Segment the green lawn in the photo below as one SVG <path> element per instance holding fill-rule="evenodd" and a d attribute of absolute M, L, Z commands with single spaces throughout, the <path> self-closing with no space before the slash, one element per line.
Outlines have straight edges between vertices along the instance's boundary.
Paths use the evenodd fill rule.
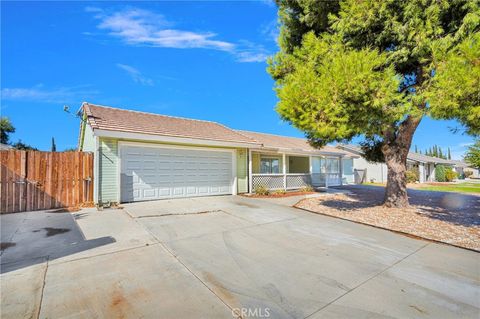
<path fill-rule="evenodd" d="M 414 188 L 410 186 L 406 186 L 410 188 L 418 190 L 435 191 L 447 192 L 470 193 L 480 193 L 480 183 L 462 182 L 464 183 L 452 184 L 439 185 L 421 184 L 415 184 Z M 379 183 L 365 183 L 362 185 L 379 186 L 385 187 L 385 184 Z"/>
<path fill-rule="evenodd" d="M 426 185 L 418 188 L 416 188 L 421 190 L 436 191 L 452 192 L 467 193 L 480 193 L 480 183 L 473 183 L 465 182 L 463 183 L 456 184 L 442 185 Z"/>

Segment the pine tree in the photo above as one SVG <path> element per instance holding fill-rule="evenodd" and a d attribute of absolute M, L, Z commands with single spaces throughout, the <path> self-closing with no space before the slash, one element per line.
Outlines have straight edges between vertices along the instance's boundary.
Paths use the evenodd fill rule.
<path fill-rule="evenodd" d="M 416 144 L 415 147 L 415 153 L 418 153 L 418 149 Z"/>
<path fill-rule="evenodd" d="M 52 143 L 51 146 L 51 152 L 56 152 L 56 146 L 55 141 L 53 136 L 51 142 Z"/>
<path fill-rule="evenodd" d="M 444 158 L 443 153 L 441 147 L 439 147 L 438 150 L 438 157 L 440 158 Z"/>
<path fill-rule="evenodd" d="M 447 154 L 448 160 L 451 160 L 451 154 L 450 147 L 448 147 L 448 156 Z"/>
<path fill-rule="evenodd" d="M 422 117 L 429 116 L 435 119 L 458 120 L 465 128 L 467 134 L 480 135 L 480 118 L 478 111 L 480 38 L 478 13 L 480 6 L 477 0 L 433 1 L 370 1 L 347 0 L 340 1 L 310 0 L 276 0 L 281 28 L 279 39 L 279 52 L 268 60 L 268 71 L 275 81 L 275 88 L 278 98 L 276 109 L 281 118 L 303 132 L 311 144 L 317 147 L 336 141 L 348 141 L 361 136 L 363 156 L 370 160 L 385 162 L 389 170 L 384 200 L 385 207 L 407 207 L 408 203 L 406 183 L 406 162 L 412 139 Z"/>

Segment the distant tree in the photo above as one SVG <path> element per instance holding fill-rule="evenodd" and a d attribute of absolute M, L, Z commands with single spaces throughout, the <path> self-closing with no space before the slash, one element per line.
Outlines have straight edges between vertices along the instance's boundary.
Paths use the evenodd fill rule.
<path fill-rule="evenodd" d="M 77 151 L 77 148 L 75 147 L 71 147 L 73 148 L 68 148 L 64 149 L 64 152 L 73 152 Z"/>
<path fill-rule="evenodd" d="M 447 158 L 449 160 L 451 160 L 451 152 L 450 147 L 448 147 L 448 151 Z"/>
<path fill-rule="evenodd" d="M 8 117 L 0 117 L 0 143 L 7 144 L 8 144 L 9 140 L 9 134 L 13 133 L 15 132 L 15 128 L 11 122 Z"/>
<path fill-rule="evenodd" d="M 55 142 L 54 137 L 52 137 L 51 144 L 51 152 L 56 152 L 56 146 Z"/>
<path fill-rule="evenodd" d="M 415 147 L 415 153 L 418 153 L 418 148 L 416 144 Z"/>
<path fill-rule="evenodd" d="M 37 151 L 38 149 L 32 146 L 22 142 L 21 140 L 20 140 L 13 144 L 12 143 L 12 147 L 15 149 L 20 150 L 33 150 Z"/>
<path fill-rule="evenodd" d="M 475 168 L 480 169 L 480 139 L 475 141 L 474 145 L 470 146 L 467 151 L 464 157 L 464 160 Z"/>
<path fill-rule="evenodd" d="M 437 154 L 439 158 L 444 158 L 444 157 L 441 147 L 439 147 L 438 150 L 438 154 Z"/>

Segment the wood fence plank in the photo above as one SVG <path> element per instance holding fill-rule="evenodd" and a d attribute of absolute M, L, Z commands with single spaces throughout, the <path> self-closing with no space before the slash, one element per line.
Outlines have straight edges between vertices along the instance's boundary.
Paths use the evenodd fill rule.
<path fill-rule="evenodd" d="M 13 212 L 13 207 L 14 193 L 12 187 L 13 186 L 12 179 L 12 175 L 13 175 L 12 171 L 14 156 L 15 152 L 9 152 L 7 160 L 8 161 L 7 180 L 7 184 L 6 182 L 7 188 L 7 212 Z"/>
<path fill-rule="evenodd" d="M 80 152 L 51 152 L 29 151 L 9 150 L 0 152 L 0 213 L 5 213 L 21 211 L 40 210 L 61 207 L 71 207 L 93 202 L 93 154 Z"/>
<path fill-rule="evenodd" d="M 0 201 L 0 213 L 5 213 L 6 211 L 6 183 L 7 179 L 6 178 L 6 174 L 7 164 L 5 160 L 8 153 L 3 151 L 0 151 Z"/>

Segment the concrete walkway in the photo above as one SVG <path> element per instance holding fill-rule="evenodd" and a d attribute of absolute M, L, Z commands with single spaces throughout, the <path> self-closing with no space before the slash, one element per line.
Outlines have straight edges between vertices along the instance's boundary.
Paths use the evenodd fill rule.
<path fill-rule="evenodd" d="M 125 204 L 124 209 L 99 211 L 86 209 L 74 214 L 34 212 L 1 216 L 2 243 L 9 242 L 11 247 L 3 246 L 1 284 L 2 291 L 1 318 L 226 318 L 236 317 L 232 312 L 243 314 L 243 318 L 392 318 L 477 318 L 480 313 L 480 255 L 470 251 L 413 239 L 370 227 L 302 211 L 267 201 L 231 196 Z"/>

